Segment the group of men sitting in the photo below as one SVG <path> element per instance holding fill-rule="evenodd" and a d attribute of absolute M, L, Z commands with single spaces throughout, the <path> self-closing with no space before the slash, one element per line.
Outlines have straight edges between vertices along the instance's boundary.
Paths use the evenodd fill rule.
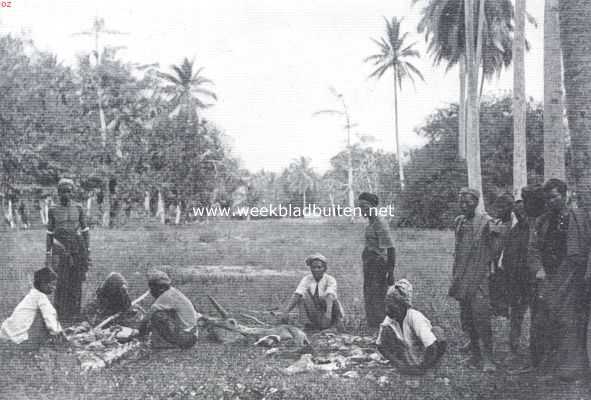
<path fill-rule="evenodd" d="M 164 271 L 154 270 L 147 275 L 149 290 L 154 300 L 146 314 L 130 301 L 127 282 L 120 273 L 111 273 L 97 289 L 95 299 L 84 308 L 85 319 L 94 326 L 115 315 L 111 322 L 136 329 L 138 338 L 150 335 L 152 348 L 166 348 L 175 347 L 185 349 L 194 346 L 198 339 L 200 320 L 205 317 L 198 312 L 191 301 L 179 290 L 173 286 L 170 277 Z M 389 288 L 386 297 L 386 317 L 380 327 L 376 343 L 380 352 L 403 373 L 421 373 L 435 365 L 445 352 L 446 342 L 440 328 L 434 327 L 422 313 L 412 307 L 412 284 L 403 278 Z M 17 306 L 12 314 L 0 325 L 0 341 L 11 342 L 28 349 L 35 349 L 48 340 L 67 341 L 55 310 L 48 297 L 55 290 L 57 275 L 50 268 L 46 267 L 35 272 L 33 288 Z M 328 262 L 322 254 L 314 254 L 305 259 L 311 273 L 303 277 L 280 316 L 280 323 L 289 324 L 289 314 L 297 305 L 307 317 L 306 330 L 321 330 L 332 328 L 338 331 L 344 331 L 343 319 L 344 311 L 337 294 L 337 284 L 334 277 L 326 273 Z"/>

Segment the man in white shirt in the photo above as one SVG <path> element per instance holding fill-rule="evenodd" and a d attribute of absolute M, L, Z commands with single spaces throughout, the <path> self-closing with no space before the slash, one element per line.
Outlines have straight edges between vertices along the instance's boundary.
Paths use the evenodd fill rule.
<path fill-rule="evenodd" d="M 380 327 L 378 338 L 376 343 L 381 354 L 395 367 L 402 373 L 413 374 L 422 374 L 435 365 L 444 354 L 447 346 L 441 328 L 432 326 L 429 320 L 420 312 L 412 307 L 412 286 L 408 280 L 401 279 L 388 289 L 386 296 L 386 316 Z"/>
<path fill-rule="evenodd" d="M 327 266 L 327 259 L 322 255 L 317 253 L 307 257 L 305 262 L 310 268 L 311 273 L 302 278 L 284 311 L 281 316 L 281 323 L 288 323 L 288 317 L 289 313 L 296 305 L 300 305 L 304 310 L 309 320 L 309 328 L 316 330 L 321 330 L 333 327 L 339 330 L 343 330 L 342 319 L 344 314 L 337 295 L 337 284 L 335 278 L 326 274 Z"/>
<path fill-rule="evenodd" d="M 49 300 L 48 295 L 52 294 L 56 287 L 57 279 L 57 274 L 49 268 L 46 267 L 39 270 L 34 273 L 34 286 L 13 311 L 12 315 L 3 322 L 0 327 L 0 341 L 8 341 L 18 345 L 23 348 L 34 350 L 53 336 L 63 340 L 64 338 L 62 328 L 57 318 L 57 312 Z"/>
<path fill-rule="evenodd" d="M 151 294 L 155 298 L 155 302 L 151 305 L 150 310 L 143 325 L 140 329 L 140 336 L 152 331 L 152 346 L 158 348 L 178 347 L 183 348 L 191 348 L 196 342 L 198 333 L 197 326 L 197 321 L 201 316 L 195 309 L 191 301 L 181 292 L 176 288 L 172 286 L 170 277 L 163 271 L 154 270 L 148 273 L 148 283 Z"/>

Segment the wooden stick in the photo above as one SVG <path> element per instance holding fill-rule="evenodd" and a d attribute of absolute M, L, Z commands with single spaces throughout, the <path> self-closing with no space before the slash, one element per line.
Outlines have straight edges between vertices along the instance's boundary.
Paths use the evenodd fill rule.
<path fill-rule="evenodd" d="M 102 322 L 96 326 L 93 330 L 97 330 L 100 329 L 107 324 L 115 319 L 120 316 L 123 312 L 119 312 L 107 318 Z M 149 289 L 148 291 L 147 291 L 143 294 L 132 302 L 131 305 L 133 306 L 145 299 L 150 293 Z"/>

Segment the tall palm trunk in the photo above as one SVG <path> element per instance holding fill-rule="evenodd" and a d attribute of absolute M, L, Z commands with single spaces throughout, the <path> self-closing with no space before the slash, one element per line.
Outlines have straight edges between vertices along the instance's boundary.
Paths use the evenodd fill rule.
<path fill-rule="evenodd" d="M 396 151 L 398 164 L 400 185 L 401 191 L 404 191 L 405 183 L 404 173 L 402 159 L 399 136 L 398 111 L 398 95 L 397 74 L 395 68 L 393 73 L 394 83 L 394 105 L 395 127 L 395 137 Z"/>
<path fill-rule="evenodd" d="M 483 199 L 481 168 L 479 128 L 479 98 L 478 87 L 479 81 L 478 77 L 481 62 L 482 44 L 482 36 L 484 16 L 484 0 L 480 1 L 479 21 L 478 26 L 476 42 L 476 50 L 474 47 L 474 0 L 465 0 L 466 51 L 466 67 L 468 75 L 466 117 L 467 155 L 468 185 L 481 193 L 480 198 Z M 481 200 L 478 206 L 479 212 L 484 210 L 483 200 Z"/>
<path fill-rule="evenodd" d="M 103 210 L 102 219 L 102 226 L 107 228 L 110 227 L 111 196 L 110 191 L 110 179 L 107 164 L 107 131 L 105 115 L 102 105 L 102 92 L 99 87 L 97 90 L 101 135 L 103 150 L 102 171 L 103 169 L 103 193 L 102 212 Z"/>
<path fill-rule="evenodd" d="M 466 159 L 466 71 L 465 56 L 461 56 L 459 62 L 459 78 L 460 84 L 459 103 L 458 124 L 459 128 L 458 139 L 458 157 L 461 161 Z"/>
<path fill-rule="evenodd" d="M 561 0 L 560 5 L 560 34 L 564 63 L 564 82 L 566 98 L 566 106 L 574 159 L 574 175 L 579 205 L 591 212 L 591 102 L 589 98 L 591 91 L 591 23 L 591 2 L 578 0 Z"/>
<path fill-rule="evenodd" d="M 514 74 L 513 91 L 513 137 L 514 141 L 513 156 L 513 191 L 516 198 L 520 198 L 521 189 L 527 185 L 526 119 L 525 78 L 525 18 L 526 0 L 515 0 L 515 28 L 513 44 L 513 70 Z"/>
<path fill-rule="evenodd" d="M 564 108 L 562 84 L 562 54 L 560 46 L 559 5 L 559 0 L 545 0 L 544 21 L 544 136 L 544 179 L 556 178 L 566 180 L 565 161 L 565 129 L 563 119 Z"/>

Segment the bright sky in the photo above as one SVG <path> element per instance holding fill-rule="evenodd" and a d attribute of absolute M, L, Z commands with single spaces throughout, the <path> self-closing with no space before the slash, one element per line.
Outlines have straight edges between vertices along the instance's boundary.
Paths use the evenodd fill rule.
<path fill-rule="evenodd" d="M 12 0 L 12 8 L 0 8 L 0 33 L 27 31 L 39 48 L 53 52 L 68 65 L 74 61 L 76 53 L 89 50 L 93 46 L 91 38 L 70 35 L 90 28 L 95 15 L 105 18 L 107 29 L 129 32 L 124 36 L 104 36 L 104 43 L 128 47 L 119 54 L 128 61 L 159 64 L 165 70 L 185 57 L 194 58 L 197 65 L 204 67 L 203 75 L 213 80 L 219 100 L 215 106 L 205 112 L 205 116 L 219 125 L 232 139 L 235 151 L 249 170 L 265 169 L 279 171 L 299 156 L 311 157 L 313 168 L 322 173 L 329 167 L 329 159 L 345 146 L 344 123 L 333 115 L 313 116 L 315 111 L 339 106 L 327 88 L 331 85 L 344 95 L 358 133 L 376 137 L 373 147 L 394 152 L 393 92 L 391 74 L 378 81 L 367 79 L 372 67 L 362 62 L 364 58 L 376 52 L 377 48 L 369 39 L 383 36 L 385 29 L 384 17 L 404 17 L 403 30 L 411 32 L 423 57 L 414 64 L 424 73 L 426 83 L 406 84 L 399 99 L 401 146 L 403 150 L 420 145 L 422 140 L 413 132 L 435 108 L 458 101 L 458 74 L 456 69 L 445 75 L 443 67 L 435 68 L 425 53 L 424 38 L 415 32 L 422 5 L 411 7 L 411 0 L 302 0 L 298 2 L 281 0 L 177 0 L 168 2 L 155 0 L 101 0 L 93 3 L 77 0 Z M 538 29 L 528 25 L 527 37 L 532 47 L 526 58 L 526 94 L 540 101 L 543 97 L 543 0 L 529 0 L 528 11 L 538 22 Z M 485 85 L 485 93 L 508 91 L 512 88 L 512 70 L 506 70 L 499 80 Z"/>

